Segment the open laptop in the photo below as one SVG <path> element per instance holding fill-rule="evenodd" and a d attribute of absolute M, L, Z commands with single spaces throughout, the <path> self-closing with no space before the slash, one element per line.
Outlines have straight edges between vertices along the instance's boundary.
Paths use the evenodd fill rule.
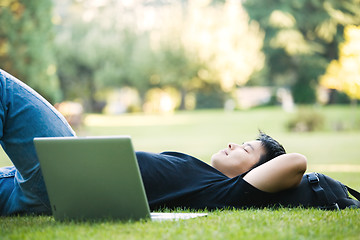
<path fill-rule="evenodd" d="M 129 220 L 150 219 L 154 220 L 185 219 L 208 215 L 204 213 L 150 213 L 148 202 L 130 136 L 114 136 L 112 137 L 69 137 L 35 138 L 34 142 L 40 163 L 52 210 L 55 220 L 89 220 L 110 219 Z"/>

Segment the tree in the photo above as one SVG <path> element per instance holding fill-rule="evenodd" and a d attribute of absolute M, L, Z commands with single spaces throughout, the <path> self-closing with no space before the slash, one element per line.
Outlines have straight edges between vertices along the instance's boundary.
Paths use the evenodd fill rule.
<path fill-rule="evenodd" d="M 312 0 L 294 1 L 270 0 L 266 1 L 252 0 L 248 0 L 243 3 L 251 18 L 257 20 L 266 33 L 263 51 L 266 56 L 266 63 L 268 74 L 268 78 L 271 84 L 286 85 L 291 87 L 295 101 L 299 103 L 310 103 L 316 100 L 315 90 L 318 85 L 318 77 L 324 73 L 327 66 L 330 61 L 338 57 L 338 44 L 343 41 L 343 28 L 349 24 L 360 24 L 360 5 L 358 0 Z"/>
<path fill-rule="evenodd" d="M 205 63 L 207 67 L 207 71 L 208 81 L 217 81 L 220 85 L 223 91 L 227 92 L 231 91 L 237 86 L 241 86 L 245 84 L 253 73 L 261 69 L 264 63 L 264 56 L 261 51 L 264 35 L 256 22 L 250 20 L 247 14 L 243 9 L 239 1 L 230 1 L 230 0 L 221 5 L 219 4 L 214 5 L 204 4 L 203 1 L 192 1 L 189 5 L 188 12 L 183 31 L 183 41 L 185 46 L 196 54 L 201 62 Z"/>
<path fill-rule="evenodd" d="M 176 20 L 168 21 L 163 21 L 160 30 L 160 37 L 158 51 L 162 59 L 160 75 L 161 83 L 171 85 L 181 90 L 182 96 L 182 107 L 186 93 L 195 91 L 202 92 L 203 96 L 209 95 L 210 98 L 220 100 L 220 105 L 214 102 L 214 106 L 222 106 L 225 99 L 225 95 L 232 92 L 236 87 L 244 85 L 249 79 L 252 74 L 263 67 L 264 57 L 261 50 L 263 39 L 263 34 L 260 30 L 258 24 L 249 21 L 248 16 L 241 6 L 240 2 L 228 1 L 222 4 L 217 4 L 213 5 L 208 2 L 194 0 L 179 8 L 172 9 L 173 11 L 171 15 Z"/>
<path fill-rule="evenodd" d="M 150 43 L 148 33 L 144 32 L 137 32 L 133 22 L 126 24 L 119 18 L 120 5 L 112 6 L 104 4 L 87 9 L 89 2 L 71 2 L 66 8 L 57 27 L 56 45 L 59 68 L 58 74 L 61 81 L 61 86 L 67 100 L 81 99 L 85 100 L 88 111 L 99 111 L 98 102 L 105 100 L 97 98 L 100 92 L 105 91 L 109 88 L 120 88 L 126 86 L 134 87 L 138 90 L 143 101 L 146 92 L 150 87 L 149 79 L 153 74 L 155 59 L 149 45 Z"/>
<path fill-rule="evenodd" d="M 339 59 L 331 61 L 331 62 L 327 68 L 326 72 L 321 78 L 320 84 L 324 86 L 331 89 L 335 89 L 341 91 L 345 93 L 352 99 L 360 99 L 360 34 L 360 26 L 346 26 L 344 33 L 345 42 L 340 44 L 339 53 Z"/>
<path fill-rule="evenodd" d="M 46 0 L 30 1 L 24 0 L 10 0 L 0 2 L 0 58 L 1 68 L 9 72 L 31 86 L 51 102 L 57 101 L 61 99 L 61 93 L 59 88 L 58 79 L 56 75 L 56 67 L 54 55 L 53 42 L 54 33 L 53 30 L 53 25 L 51 21 L 52 15 L 52 0 Z"/>
<path fill-rule="evenodd" d="M 91 6 L 92 1 L 72 1 L 60 17 L 62 21 L 58 24 L 56 42 L 59 68 L 58 72 L 66 98 L 83 97 L 88 98 L 92 106 L 96 101 L 96 93 L 109 87 L 119 87 L 128 86 L 136 88 L 144 101 L 146 93 L 150 88 L 157 87 L 161 88 L 172 87 L 178 89 L 182 94 L 182 107 L 187 92 L 196 91 L 211 91 L 215 90 L 221 94 L 231 92 L 235 87 L 245 84 L 251 74 L 263 65 L 263 55 L 260 51 L 263 35 L 256 24 L 249 24 L 249 19 L 247 15 L 242 9 L 240 4 L 230 1 L 223 5 L 198 4 L 202 1 L 194 0 L 187 4 L 182 4 L 178 1 L 173 1 L 166 4 L 156 1 L 152 2 L 134 1 L 131 6 L 124 6 L 122 1 L 108 1 L 97 2 L 95 6 Z M 200 36 L 203 41 L 199 41 L 194 35 Z"/>

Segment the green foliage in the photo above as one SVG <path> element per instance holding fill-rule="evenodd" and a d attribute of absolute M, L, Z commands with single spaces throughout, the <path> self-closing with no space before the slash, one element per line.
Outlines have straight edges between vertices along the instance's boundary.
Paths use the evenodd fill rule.
<path fill-rule="evenodd" d="M 100 100 L 96 98 L 96 93 L 110 82 L 114 86 L 120 81 L 126 81 L 126 74 L 123 73 L 127 68 L 123 52 L 128 51 L 133 47 L 128 45 L 127 50 L 120 47 L 122 42 L 120 38 L 121 32 L 114 32 L 110 30 L 101 28 L 97 23 L 89 22 L 85 22 L 75 14 L 65 19 L 62 25 L 58 27 L 58 31 L 56 39 L 56 47 L 57 59 L 59 67 L 58 72 L 59 78 L 61 82 L 61 87 L 66 99 L 71 100 L 80 98 L 84 100 L 87 105 L 87 110 L 96 111 L 97 102 Z M 131 36 L 124 31 L 124 39 L 131 41 Z"/>
<path fill-rule="evenodd" d="M 54 34 L 51 20 L 52 14 L 52 0 L 29 1 L 25 0 L 10 0 L 0 2 L 0 60 L 2 68 L 23 81 L 35 89 L 50 101 L 55 101 L 60 100 L 61 95 L 59 90 L 58 81 L 56 74 L 56 68 L 53 49 L 53 40 Z"/>
<path fill-rule="evenodd" d="M 56 45 L 56 54 L 59 66 L 58 71 L 62 89 L 66 99 L 83 98 L 93 106 L 101 98 L 99 93 L 103 92 L 108 88 L 129 86 L 137 89 L 141 98 L 145 100 L 146 93 L 152 88 L 176 88 L 181 95 L 180 109 L 185 109 L 185 100 L 188 93 L 195 94 L 204 94 L 203 88 L 209 85 L 216 85 L 220 91 L 230 92 L 238 85 L 243 85 L 252 73 L 260 68 L 263 64 L 263 55 L 260 50 L 262 43 L 263 35 L 257 24 L 250 23 L 247 15 L 239 3 L 219 4 L 212 5 L 207 3 L 195 4 L 181 4 L 177 1 L 170 3 L 171 7 L 160 4 L 155 8 L 144 5 L 142 1 L 133 3 L 137 11 L 128 11 L 120 2 L 89 7 L 86 1 L 73 1 L 68 8 L 57 10 L 60 20 L 57 26 Z M 150 13 L 157 13 L 149 19 L 143 18 Z M 149 26 L 143 26 L 144 20 L 150 20 Z M 93 14 L 86 15 L 87 11 Z"/>
<path fill-rule="evenodd" d="M 166 39 L 162 41 L 159 47 L 155 52 L 157 61 L 156 66 L 156 74 L 150 78 L 150 83 L 163 87 L 169 86 L 174 87 L 180 91 L 181 99 L 180 109 L 185 109 L 185 99 L 188 93 L 201 90 L 206 82 L 206 80 L 199 76 L 199 72 L 207 70 L 207 66 L 199 61 L 198 57 L 191 54 L 179 40 L 180 36 L 176 35 L 178 38 L 173 37 L 172 39 Z"/>
<path fill-rule="evenodd" d="M 196 107 L 197 109 L 208 108 L 223 108 L 226 98 L 228 94 L 227 94 L 221 90 L 220 86 L 216 85 L 209 85 L 209 86 L 202 88 L 200 92 L 199 90 L 196 94 L 196 100 L 197 104 Z"/>
<path fill-rule="evenodd" d="M 270 1 L 247 0 L 244 5 L 248 12 L 251 18 L 257 20 L 265 31 L 265 40 L 263 49 L 267 59 L 268 72 L 269 82 L 276 84 L 282 84 L 291 85 L 294 96 L 294 100 L 299 103 L 307 103 L 315 101 L 315 91 L 318 84 L 318 77 L 324 73 L 328 63 L 333 59 L 338 58 L 338 44 L 343 41 L 343 30 L 346 25 L 351 24 L 360 24 L 360 6 L 358 0 L 339 0 L 315 1 L 311 0 L 295 1 L 270 0 Z"/>
<path fill-rule="evenodd" d="M 163 47 L 161 51 L 156 51 L 151 45 L 150 33 L 137 31 L 134 26 L 123 24 L 115 24 L 117 13 L 109 10 L 107 18 L 111 19 L 115 22 L 109 25 L 104 21 L 102 13 L 97 14 L 92 21 L 84 21 L 81 17 L 82 10 L 78 13 L 69 13 L 68 17 L 64 19 L 62 23 L 59 27 L 57 38 L 57 50 L 58 64 L 62 66 L 58 73 L 61 81 L 63 90 L 67 99 L 81 98 L 86 99 L 90 102 L 90 110 L 94 110 L 94 106 L 98 98 L 98 93 L 109 88 L 120 88 L 126 86 L 135 88 L 139 93 L 142 101 L 145 101 L 146 92 L 153 87 L 173 86 L 180 88 L 184 85 L 193 71 L 188 71 L 192 64 L 182 50 L 173 46 L 167 48 Z"/>
<path fill-rule="evenodd" d="M 329 102 L 327 103 L 332 104 L 336 103 L 339 104 L 350 104 L 350 99 L 345 93 L 338 91 L 334 89 L 331 89 L 330 92 L 329 98 Z"/>

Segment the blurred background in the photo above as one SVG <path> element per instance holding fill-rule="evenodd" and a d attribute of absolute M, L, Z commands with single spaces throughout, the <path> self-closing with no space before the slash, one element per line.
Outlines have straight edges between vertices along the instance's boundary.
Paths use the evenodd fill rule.
<path fill-rule="evenodd" d="M 287 1 L 273 0 L 266 1 L 250 0 L 59 0 L 20 1 L 14 0 L 0 0 L 0 59 L 1 67 L 34 88 L 53 104 L 68 101 L 80 103 L 85 112 L 92 112 L 117 114 L 127 112 L 167 112 L 208 108 L 244 109 L 256 106 L 281 104 L 286 111 L 293 111 L 296 104 L 332 104 L 355 103 L 360 96 L 360 0 L 291 0 Z"/>
<path fill-rule="evenodd" d="M 256 137 L 258 127 L 283 142 L 289 151 L 296 151 L 308 155 L 311 169 L 345 173 L 360 183 L 360 116 L 356 100 L 360 98 L 360 0 L 354 0 L 155 0 L 0 0 L 0 67 L 32 87 L 58 108 L 65 116 L 79 135 L 101 135 L 128 134 L 133 136 L 135 147 L 141 150 L 158 151 L 172 149 L 192 153 L 207 161 L 215 150 L 226 147 L 228 141 L 245 141 Z"/>

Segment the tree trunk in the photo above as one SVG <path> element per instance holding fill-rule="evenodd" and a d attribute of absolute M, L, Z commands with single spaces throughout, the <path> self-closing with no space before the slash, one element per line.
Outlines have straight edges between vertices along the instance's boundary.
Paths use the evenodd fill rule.
<path fill-rule="evenodd" d="M 179 109 L 182 110 L 186 110 L 186 98 L 187 92 L 185 88 L 181 88 L 180 90 L 181 98 L 180 105 Z"/>

